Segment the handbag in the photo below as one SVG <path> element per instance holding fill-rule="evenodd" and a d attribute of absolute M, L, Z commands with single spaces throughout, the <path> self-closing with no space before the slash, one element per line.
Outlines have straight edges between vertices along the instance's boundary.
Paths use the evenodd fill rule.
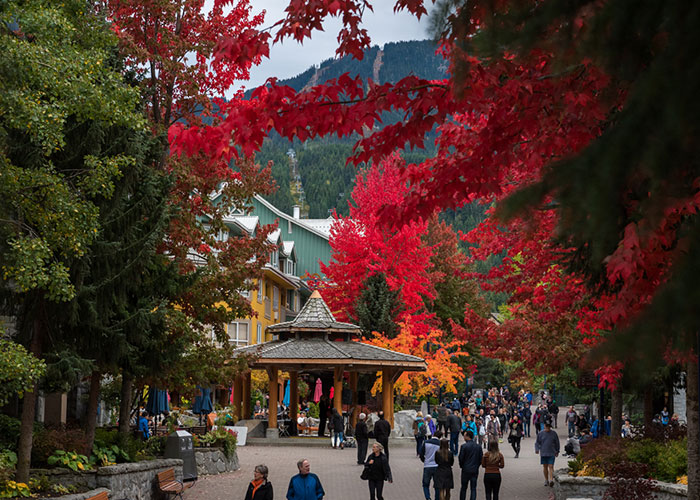
<path fill-rule="evenodd" d="M 360 479 L 364 480 L 368 480 L 369 478 L 369 467 L 365 465 L 365 466 L 360 476 Z"/>

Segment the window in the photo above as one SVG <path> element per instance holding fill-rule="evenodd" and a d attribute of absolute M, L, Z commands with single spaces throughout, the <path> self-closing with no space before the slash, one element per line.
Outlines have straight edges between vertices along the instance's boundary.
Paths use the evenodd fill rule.
<path fill-rule="evenodd" d="M 269 257 L 270 265 L 275 268 L 279 268 L 279 252 L 277 249 L 270 253 Z"/>
<path fill-rule="evenodd" d="M 263 300 L 264 282 L 263 278 L 259 278 L 258 281 L 257 301 L 261 304 Z"/>
<path fill-rule="evenodd" d="M 248 345 L 249 337 L 249 324 L 246 322 L 233 322 L 228 325 L 227 331 L 230 344 L 232 344 L 236 347 Z"/>
<path fill-rule="evenodd" d="M 257 327 L 257 342 L 258 344 L 262 343 L 262 324 L 258 322 Z"/>
<path fill-rule="evenodd" d="M 294 311 L 294 290 L 288 290 L 287 293 L 286 307 L 291 310 Z"/>
<path fill-rule="evenodd" d="M 295 275 L 295 262 L 290 259 L 287 259 L 285 263 L 285 272 L 286 274 Z"/>
<path fill-rule="evenodd" d="M 273 302 L 272 307 L 274 312 L 278 311 L 279 307 L 280 292 L 278 287 L 274 285 L 273 290 Z"/>
<path fill-rule="evenodd" d="M 218 240 L 224 242 L 228 240 L 229 238 L 229 230 L 227 229 L 221 229 L 218 234 L 217 237 Z"/>

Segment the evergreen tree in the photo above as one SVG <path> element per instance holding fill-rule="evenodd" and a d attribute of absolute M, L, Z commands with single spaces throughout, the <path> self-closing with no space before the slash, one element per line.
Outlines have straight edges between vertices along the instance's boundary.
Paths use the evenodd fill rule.
<path fill-rule="evenodd" d="M 378 332 L 389 338 L 393 338 L 399 333 L 399 325 L 394 321 L 401 309 L 399 297 L 400 291 L 389 289 L 384 273 L 376 273 L 369 276 L 364 282 L 361 293 L 355 305 L 356 318 L 353 318 L 360 327 L 365 338 L 372 338 L 372 332 Z"/>

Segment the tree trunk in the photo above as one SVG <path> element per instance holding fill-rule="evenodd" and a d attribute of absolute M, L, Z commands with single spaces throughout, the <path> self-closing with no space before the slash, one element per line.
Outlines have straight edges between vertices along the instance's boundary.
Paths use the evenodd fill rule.
<path fill-rule="evenodd" d="M 687 435 L 688 439 L 687 452 L 688 476 L 688 500 L 700 500 L 700 442 L 699 401 L 698 360 L 692 360 L 687 363 L 687 388 L 686 393 Z"/>
<path fill-rule="evenodd" d="M 97 412 L 99 403 L 100 385 L 102 374 L 100 370 L 94 370 L 91 375 L 90 382 L 90 386 L 85 421 L 86 447 L 84 454 L 88 457 L 91 453 L 94 441 L 97 422 Z"/>
<path fill-rule="evenodd" d="M 38 385 L 35 385 L 32 391 L 27 391 L 24 395 L 22 402 L 22 409 L 17 457 L 18 457 L 16 476 L 16 482 L 28 483 L 31 460 L 31 455 Z M 29 351 L 38 358 L 41 356 L 41 343 L 44 326 L 42 322 L 43 316 L 40 312 L 44 308 L 37 308 L 37 315 L 33 322 L 33 333 Z"/>
<path fill-rule="evenodd" d="M 623 396 L 621 387 L 617 387 L 612 393 L 612 411 L 611 415 L 612 419 L 611 428 L 611 436 L 614 438 L 621 438 L 622 420 L 622 416 Z"/>
<path fill-rule="evenodd" d="M 132 401 L 133 376 L 124 369 L 122 372 L 122 379 L 120 400 L 118 430 L 120 443 L 126 443 L 130 430 L 130 421 Z"/>
<path fill-rule="evenodd" d="M 649 385 L 644 388 L 644 424 L 645 434 L 652 428 L 652 423 L 654 415 L 653 402 L 653 389 L 651 385 Z"/>

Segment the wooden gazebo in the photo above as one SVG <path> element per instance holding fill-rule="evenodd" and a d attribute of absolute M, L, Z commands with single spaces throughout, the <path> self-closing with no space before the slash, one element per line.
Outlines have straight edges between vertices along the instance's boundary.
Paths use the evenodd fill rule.
<path fill-rule="evenodd" d="M 299 372 L 312 371 L 328 371 L 333 373 L 334 391 L 333 406 L 342 413 L 342 386 L 344 373 L 348 372 L 353 405 L 357 408 L 358 398 L 357 384 L 359 372 L 375 373 L 382 371 L 382 406 L 386 419 L 394 426 L 394 406 L 393 387 L 396 380 L 404 371 L 425 371 L 427 367 L 424 359 L 359 342 L 360 327 L 349 323 L 337 322 L 319 292 L 315 291 L 294 320 L 270 326 L 267 331 L 278 336 L 277 340 L 235 349 L 236 353 L 257 356 L 250 366 L 254 369 L 266 369 L 270 379 L 269 394 L 271 404 L 268 432 L 274 435 L 277 429 L 277 415 L 272 403 L 278 402 L 278 374 L 280 370 L 290 372 L 290 401 L 298 402 L 297 380 Z M 234 407 L 242 409 L 245 416 L 250 415 L 250 373 L 237 378 L 233 391 Z M 290 418 L 294 423 L 297 418 L 297 404 L 290 404 Z M 353 426 L 357 417 L 357 410 L 350 416 Z"/>

